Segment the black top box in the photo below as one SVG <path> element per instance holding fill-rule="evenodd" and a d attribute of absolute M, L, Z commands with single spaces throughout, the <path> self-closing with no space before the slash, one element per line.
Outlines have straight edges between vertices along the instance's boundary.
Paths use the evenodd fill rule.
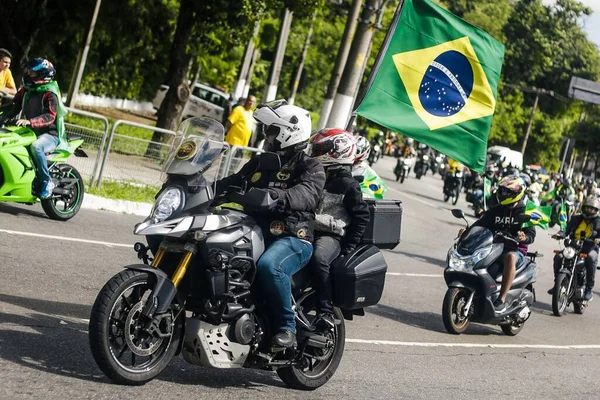
<path fill-rule="evenodd" d="M 365 200 L 368 204 L 371 216 L 369 224 L 366 229 L 362 239 L 361 243 L 366 244 L 371 244 L 381 249 L 394 249 L 400 242 L 402 214 L 401 200 L 379 200 L 367 198 Z"/>

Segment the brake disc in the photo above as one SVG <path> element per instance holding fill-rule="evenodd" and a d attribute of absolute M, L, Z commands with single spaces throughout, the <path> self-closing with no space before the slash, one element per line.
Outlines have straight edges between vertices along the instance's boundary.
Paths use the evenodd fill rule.
<path fill-rule="evenodd" d="M 143 329 L 140 319 L 141 314 L 145 301 L 140 301 L 132 307 L 127 316 L 124 329 L 124 336 L 128 346 L 134 354 L 141 356 L 150 356 L 159 348 L 165 338 L 157 338 L 151 335 Z"/>

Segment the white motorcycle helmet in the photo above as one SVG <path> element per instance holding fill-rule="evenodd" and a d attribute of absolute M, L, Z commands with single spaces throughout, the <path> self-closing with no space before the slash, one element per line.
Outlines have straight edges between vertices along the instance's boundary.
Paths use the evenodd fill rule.
<path fill-rule="evenodd" d="M 262 128 L 267 139 L 270 144 L 269 150 L 277 153 L 296 152 L 301 151 L 306 148 L 311 132 L 312 125 L 310 115 L 308 111 L 299 107 L 287 104 L 286 100 L 277 100 L 259 105 L 253 115 L 256 121 L 262 124 Z"/>

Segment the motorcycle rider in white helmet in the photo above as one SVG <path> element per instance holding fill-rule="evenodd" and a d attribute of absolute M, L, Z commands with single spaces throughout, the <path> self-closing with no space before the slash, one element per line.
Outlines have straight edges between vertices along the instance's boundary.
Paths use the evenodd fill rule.
<path fill-rule="evenodd" d="M 308 144 L 311 132 L 311 119 L 308 111 L 296 106 L 289 105 L 283 100 L 259 105 L 253 115 L 266 137 L 265 150 L 277 154 L 280 161 L 268 153 L 254 157 L 243 166 L 240 171 L 217 182 L 217 195 L 226 191 L 229 186 L 247 187 L 247 190 L 256 189 L 268 191 L 273 199 L 277 199 L 277 205 L 274 209 L 267 211 L 246 210 L 256 221 L 261 228 L 265 239 L 266 250 L 257 262 L 257 273 L 253 289 L 267 300 L 267 305 L 271 310 L 274 336 L 270 342 L 274 351 L 296 346 L 296 334 L 295 315 L 292 308 L 291 277 L 308 263 L 313 253 L 313 248 L 315 213 L 325 182 L 325 173 L 323 167 L 319 161 L 308 156 L 304 151 Z"/>

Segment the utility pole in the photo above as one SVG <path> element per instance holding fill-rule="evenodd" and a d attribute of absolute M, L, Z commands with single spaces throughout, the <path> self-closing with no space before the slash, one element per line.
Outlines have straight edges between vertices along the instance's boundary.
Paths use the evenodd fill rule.
<path fill-rule="evenodd" d="M 269 77 L 263 102 L 275 100 L 277 93 L 278 82 L 285 53 L 288 38 L 292 20 L 292 12 L 286 7 L 282 10 L 280 30 L 273 61 L 271 65 Z"/>
<path fill-rule="evenodd" d="M 361 78 L 358 82 L 355 91 L 353 103 L 353 111 L 360 105 L 356 101 L 360 91 L 361 82 L 368 64 L 373 44 L 372 39 L 367 50 L 367 58 L 366 56 L 362 65 L 360 74 Z M 382 25 L 381 25 L 385 8 L 390 0 L 384 0 L 379 9 L 376 22 L 374 28 L 378 30 L 382 29 Z M 366 86 L 364 89 L 365 90 L 369 89 Z M 364 98 L 364 92 L 362 98 Z"/>
<path fill-rule="evenodd" d="M 254 69 L 257 61 L 260 57 L 260 50 L 259 48 L 255 48 L 254 52 L 248 73 L 246 77 L 246 80 L 241 97 L 246 98 L 248 97 L 250 89 L 251 84 L 251 80 L 253 76 L 254 72 Z"/>
<path fill-rule="evenodd" d="M 238 79 L 236 83 L 235 87 L 233 91 L 233 96 L 235 100 L 242 96 L 246 83 L 246 79 L 251 66 L 252 60 L 254 54 L 256 37 L 258 36 L 260 27 L 260 23 L 256 22 L 252 37 L 247 44 L 246 49 L 244 56 L 238 75 Z"/>
<path fill-rule="evenodd" d="M 318 129 L 322 129 L 326 127 L 333 104 L 334 98 L 343 72 L 345 67 L 352 42 L 352 37 L 356 29 L 363 0 L 353 0 L 348 16 L 333 70 L 325 97 L 318 124 Z"/>
<path fill-rule="evenodd" d="M 356 88 L 362 77 L 361 72 L 364 60 L 369 57 L 368 51 L 370 46 L 374 32 L 373 19 L 381 5 L 383 0 L 367 0 L 363 8 L 355 35 L 353 39 L 348 58 L 349 62 L 346 63 L 342 77 L 338 88 L 327 124 L 330 127 L 345 127 L 352 109 Z"/>
<path fill-rule="evenodd" d="M 77 65 L 75 69 L 76 73 L 75 77 L 71 79 L 66 105 L 70 107 L 75 105 L 79 90 L 89 51 L 90 44 L 92 39 L 94 29 L 101 4 L 101 0 L 96 0 L 96 3 L 90 26 L 84 48 L 77 61 Z"/>
<path fill-rule="evenodd" d="M 542 89 L 538 89 L 536 92 L 536 95 L 530 117 L 521 149 L 521 152 L 524 156 L 527 144 L 527 143 L 531 130 L 534 119 L 535 112 L 537 108 L 540 94 Z"/>
<path fill-rule="evenodd" d="M 313 32 L 314 24 L 317 14 L 317 10 L 315 10 L 312 17 L 310 26 L 305 41 L 303 49 L 293 82 L 292 90 L 288 102 L 291 105 L 293 105 L 295 101 L 295 96 L 296 96 L 305 61 L 310 44 L 311 38 Z"/>

